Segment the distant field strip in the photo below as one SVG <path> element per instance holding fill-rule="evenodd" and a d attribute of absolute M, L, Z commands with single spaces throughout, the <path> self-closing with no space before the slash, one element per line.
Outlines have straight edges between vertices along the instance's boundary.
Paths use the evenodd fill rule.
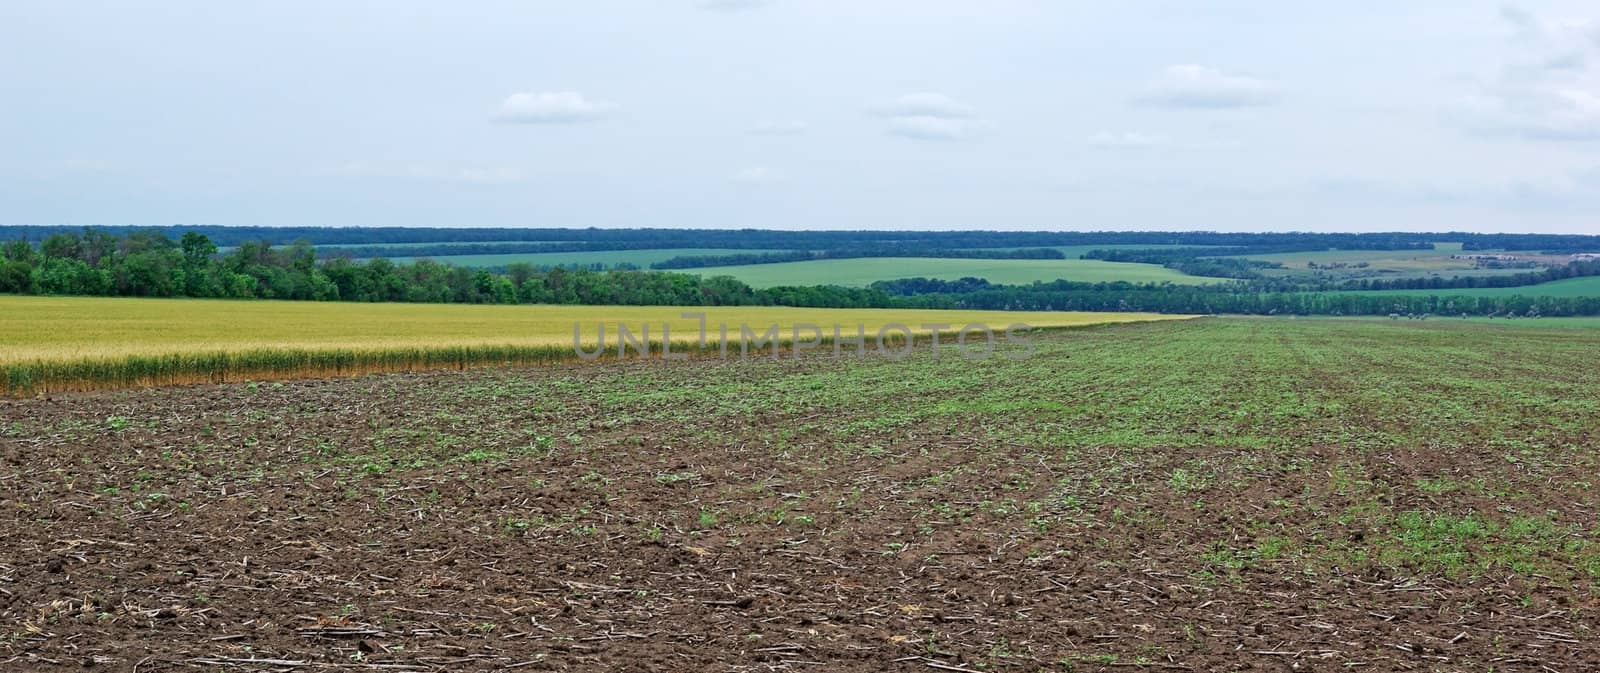
<path fill-rule="evenodd" d="M 532 253 L 495 253 L 428 256 L 429 260 L 469 267 L 499 267 L 514 263 L 528 263 L 536 266 L 603 265 L 631 264 L 644 269 L 655 263 L 682 256 L 718 256 L 791 252 L 785 249 L 677 248 L 657 249 L 609 250 Z M 1083 246 L 1043 246 L 1059 250 L 1070 260 L 1075 261 L 1083 254 L 1096 249 L 1158 249 L 1190 246 L 1132 245 L 1087 245 Z M 422 244 L 403 244 L 387 247 L 414 247 L 438 245 L 492 245 L 492 243 L 426 243 Z M 978 250 L 1006 251 L 1040 249 L 1027 247 L 978 248 Z M 973 262 L 986 262 L 985 269 L 998 261 L 1041 261 L 1037 260 L 955 260 Z M 420 257 L 392 257 L 396 261 L 402 263 L 413 262 Z M 940 258 L 914 258 L 919 263 L 946 261 Z M 347 248 L 376 247 L 380 244 L 329 246 Z M 834 282 L 824 278 L 807 284 L 818 284 Z M 875 280 L 893 279 L 873 276 L 862 285 Z M 1059 267 L 1062 260 L 1045 260 Z M 523 245 L 527 243 L 510 242 L 509 245 Z M 1034 275 L 1025 275 L 1031 281 Z"/>
<path fill-rule="evenodd" d="M 1443 324 L 1448 325 L 1467 324 L 1509 328 L 1530 328 L 1553 329 L 1563 328 L 1578 329 L 1600 329 L 1600 317 L 1544 317 L 1492 318 L 1485 316 L 1455 317 L 1442 316 L 1429 319 L 1428 324 Z M 1381 316 L 1296 316 L 1276 319 L 1286 321 L 1393 322 L 1397 319 Z M 1402 320 L 1403 324 L 1410 320 Z"/>
<path fill-rule="evenodd" d="M 1266 275 L 1275 276 L 1302 274 L 1316 270 L 1310 264 L 1321 266 L 1323 273 L 1330 273 L 1329 266 L 1345 265 L 1332 274 L 1352 278 L 1374 276 L 1382 279 L 1472 276 L 1497 276 L 1529 272 L 1527 268 L 1479 268 L 1475 261 L 1464 259 L 1452 259 L 1454 255 L 1477 253 L 1527 255 L 1534 253 L 1523 251 L 1464 251 L 1461 243 L 1436 242 L 1432 250 L 1335 250 L 1245 255 L 1244 259 L 1281 263 L 1284 268 L 1263 271 Z"/>
<path fill-rule="evenodd" d="M 1600 296 L 1600 277 L 1580 277 L 1524 286 L 1496 288 L 1418 289 L 1367 291 L 1349 291 L 1347 293 L 1374 296 L 1431 296 L 1512 297 L 1516 296 L 1531 297 L 1577 297 Z"/>
<path fill-rule="evenodd" d="M 562 361 L 573 356 L 573 325 L 581 325 L 585 342 L 592 344 L 600 324 L 605 324 L 612 351 L 618 322 L 637 332 L 648 324 L 651 338 L 659 340 L 662 324 L 669 324 L 674 342 L 698 338 L 699 321 L 680 317 L 684 312 L 705 312 L 714 339 L 718 323 L 728 323 L 734 336 L 747 323 L 759 334 L 772 324 L 781 325 L 780 336 L 790 338 L 794 324 L 815 324 L 831 335 L 831 325 L 841 324 L 844 337 L 854 336 L 853 326 L 863 324 L 870 338 L 882 326 L 897 322 L 919 331 L 922 324 L 987 324 L 998 331 L 1016 322 L 1044 328 L 1183 318 L 1158 314 L 840 309 L 764 307 L 510 306 L 0 296 L 0 393 L 14 395 L 57 390 L 305 376 Z"/>
<path fill-rule="evenodd" d="M 686 270 L 704 276 L 729 275 L 754 287 L 830 285 L 865 286 L 877 281 L 919 277 L 948 280 L 970 277 L 982 278 L 996 284 L 1030 284 L 1036 281 L 1048 282 L 1060 279 L 1083 282 L 1170 282 L 1180 284 L 1199 284 L 1226 281 L 1222 279 L 1193 276 L 1157 265 L 1075 259 L 1053 260 L 1033 260 L 894 257 L 885 258 L 832 259 L 811 261 L 714 267 Z"/>
<path fill-rule="evenodd" d="M 537 267 L 550 266 L 588 266 L 598 264 L 609 267 L 621 264 L 630 264 L 646 270 L 652 264 L 681 256 L 717 256 L 741 254 L 756 254 L 782 251 L 761 249 L 689 248 L 660 249 L 493 254 L 455 255 L 429 256 L 424 259 L 461 266 L 482 268 L 501 267 L 516 263 L 527 263 Z M 413 257 L 395 257 L 395 262 L 410 263 L 423 258 Z"/>

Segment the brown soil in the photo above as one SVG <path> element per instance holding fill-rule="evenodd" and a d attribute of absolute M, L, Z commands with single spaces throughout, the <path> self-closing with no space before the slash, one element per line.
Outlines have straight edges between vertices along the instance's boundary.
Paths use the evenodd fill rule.
<path fill-rule="evenodd" d="M 1378 566 L 1332 574 L 1269 561 L 1219 575 L 1197 557 L 1215 541 L 1260 535 L 1235 524 L 1307 489 L 1295 476 L 1351 462 L 1395 479 L 1493 463 L 1495 456 L 1358 455 L 1336 447 L 1309 448 L 1297 468 L 1257 456 L 1252 468 L 1275 475 L 1200 512 L 1191 497 L 1162 488 L 1088 507 L 1084 519 L 1113 520 L 1118 510 L 1146 512 L 1162 525 L 1031 529 L 990 511 L 958 519 L 930 512 L 933 503 L 1043 502 L 1066 476 L 1023 442 L 989 439 L 1003 429 L 932 417 L 863 435 L 885 458 L 833 454 L 837 410 L 790 407 L 687 419 L 637 386 L 705 385 L 705 405 L 733 402 L 711 384 L 779 385 L 787 376 L 845 365 L 610 363 L 521 370 L 380 375 L 357 379 L 171 388 L 0 402 L 0 518 L 0 670 L 404 670 L 831 671 L 1243 670 L 1600 671 L 1600 650 L 1587 635 L 1595 596 L 1515 576 L 1456 578 Z M 1161 477 L 1188 463 L 1234 464 L 1241 449 L 1221 447 L 1181 455 L 1141 454 L 1141 468 Z M 1315 514 L 1283 512 L 1276 520 L 1292 528 Z M 1109 450 L 1084 459 L 1109 466 L 1120 458 Z M 929 476 L 958 474 L 955 487 Z"/>

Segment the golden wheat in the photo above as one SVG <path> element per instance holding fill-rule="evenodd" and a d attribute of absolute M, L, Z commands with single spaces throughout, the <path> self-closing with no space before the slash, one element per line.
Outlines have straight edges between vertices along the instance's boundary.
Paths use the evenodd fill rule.
<path fill-rule="evenodd" d="M 1156 314 L 787 308 L 783 307 L 499 306 L 110 298 L 0 296 L 0 393 L 15 395 L 63 390 L 328 375 L 345 375 L 384 371 L 553 362 L 573 357 L 574 326 L 580 327 L 585 345 L 593 345 L 600 325 L 605 325 L 607 344 L 613 354 L 618 323 L 637 334 L 647 327 L 652 341 L 660 342 L 665 323 L 675 343 L 699 338 L 700 321 L 683 313 L 704 313 L 713 341 L 724 322 L 735 340 L 741 324 L 751 325 L 758 334 L 776 323 L 786 341 L 797 324 L 819 325 L 827 335 L 837 323 L 848 338 L 860 324 L 870 336 L 886 324 L 901 324 L 923 333 L 923 324 L 985 324 L 999 332 L 1015 322 L 1043 328 L 1176 318 Z"/>

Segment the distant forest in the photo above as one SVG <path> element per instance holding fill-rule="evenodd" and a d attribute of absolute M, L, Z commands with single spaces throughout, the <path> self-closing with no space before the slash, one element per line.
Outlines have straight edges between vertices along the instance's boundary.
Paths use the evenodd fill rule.
<path fill-rule="evenodd" d="M 958 249 L 899 246 L 876 246 L 813 251 L 799 251 L 700 256 L 678 256 L 651 265 L 652 269 L 663 270 L 713 267 L 718 266 L 778 263 L 834 259 L 902 257 L 985 259 L 1031 259 L 1036 260 L 1065 259 L 1067 255 L 1054 248 L 992 249 Z"/>
<path fill-rule="evenodd" d="M 1237 280 L 1204 285 L 1054 282 L 1006 287 L 975 278 L 946 281 L 917 278 L 876 283 L 868 288 L 825 286 L 755 289 L 735 279 L 659 271 L 562 269 L 513 264 L 498 271 L 454 266 L 426 260 L 400 266 L 387 259 L 321 259 L 315 246 L 303 241 L 280 247 L 266 241 L 240 241 L 225 253 L 205 232 L 185 231 L 175 240 L 158 230 L 141 229 L 121 234 L 100 229 L 54 233 L 37 242 L 22 238 L 0 245 L 0 293 L 28 294 L 310 300 L 333 301 L 534 304 L 701 305 L 770 305 L 832 307 L 889 307 L 1325 315 L 1600 315 L 1600 297 L 1473 297 L 1440 295 L 1442 289 L 1522 286 L 1569 278 L 1600 275 L 1600 261 L 1585 261 L 1512 275 L 1332 282 L 1258 277 L 1259 262 L 1206 255 L 1241 254 L 1308 244 L 1299 234 L 1263 235 L 1269 241 L 1210 248 L 1093 250 L 1089 258 L 1164 264 L 1184 271 L 1205 264 L 1217 277 L 1232 272 Z M 1388 296 L 1333 292 L 1334 290 L 1426 289 L 1434 296 Z M 1370 245 L 1418 246 L 1421 242 L 1372 238 L 1360 242 Z M 1500 243 L 1509 247 L 1559 247 L 1549 240 Z M 858 251 L 903 250 L 868 246 Z M 723 245 L 719 242 L 696 241 L 697 245 Z"/>
<path fill-rule="evenodd" d="M 1164 245 L 1272 248 L 1278 251 L 1333 249 L 1362 249 L 1381 250 L 1424 249 L 1439 241 L 1462 242 L 1466 250 L 1497 249 L 1600 252 L 1600 236 L 1535 234 L 1425 233 L 1228 233 L 1203 231 L 1139 232 L 872 231 L 789 231 L 742 229 L 405 228 L 401 227 L 242 227 L 198 225 L 151 227 L 112 225 L 93 229 L 117 237 L 143 232 L 157 234 L 175 240 L 190 232 L 206 236 L 218 246 L 229 247 L 266 240 L 280 245 L 301 240 L 317 246 L 524 242 L 572 246 L 517 251 L 553 251 L 702 248 L 785 250 L 826 250 L 894 246 L 938 249 L 1116 245 Z M 59 225 L 0 226 L 0 240 L 26 240 L 36 244 L 56 234 L 82 234 L 84 227 Z M 405 250 L 404 257 L 470 253 L 457 246 L 449 246 L 450 252 Z M 346 250 L 352 256 L 400 256 L 393 251 L 381 255 Z M 492 252 L 509 252 L 498 247 Z"/>
<path fill-rule="evenodd" d="M 872 288 L 895 295 L 895 306 L 913 308 L 947 308 L 1005 310 L 1144 311 L 1159 313 L 1285 315 L 1385 315 L 1415 317 L 1488 316 L 1511 317 L 1600 316 L 1600 296 L 1570 297 L 1485 297 L 1434 295 L 1398 296 L 1306 291 L 1300 292 L 1265 292 L 1234 284 L 1193 286 L 1168 284 L 1099 283 L 1056 282 L 1017 286 L 992 285 L 978 278 L 951 282 L 917 279 L 875 283 Z"/>
<path fill-rule="evenodd" d="M 149 230 L 121 236 L 94 231 L 83 234 L 69 233 L 53 235 L 36 246 L 19 240 L 0 245 L 0 293 L 70 295 L 440 303 L 668 305 L 781 305 L 835 307 L 890 306 L 890 296 L 871 289 L 834 287 L 754 289 L 731 278 L 657 272 L 539 269 L 527 264 L 511 264 L 501 273 L 422 260 L 402 266 L 382 257 L 362 262 L 346 259 L 318 260 L 314 247 L 304 242 L 278 247 L 265 242 L 245 242 L 224 253 L 206 235 L 188 231 L 177 242 Z"/>

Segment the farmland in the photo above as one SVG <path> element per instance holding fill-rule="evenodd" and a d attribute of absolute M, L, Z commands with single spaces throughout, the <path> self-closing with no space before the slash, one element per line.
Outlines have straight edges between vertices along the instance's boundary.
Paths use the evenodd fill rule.
<path fill-rule="evenodd" d="M 737 307 L 488 306 L 419 304 L 347 304 L 307 302 L 0 296 L 0 393 L 25 393 L 63 388 L 354 373 L 385 370 L 551 361 L 571 356 L 574 325 L 582 325 L 585 343 L 591 343 L 601 322 L 610 326 L 613 343 L 619 321 L 637 333 L 647 324 L 659 340 L 661 324 L 670 324 L 675 341 L 698 338 L 699 319 L 681 317 L 684 312 L 705 312 L 710 330 L 725 322 L 737 333 L 742 323 L 759 332 L 776 323 L 784 337 L 792 336 L 794 324 L 843 325 L 843 335 L 852 335 L 855 325 L 864 325 L 870 336 L 886 324 L 899 323 L 921 332 L 920 324 L 990 324 L 998 331 L 1016 322 L 1039 327 L 1065 327 L 1118 321 L 1171 319 L 1180 316 L 1092 313 L 825 309 Z"/>
<path fill-rule="evenodd" d="M 1452 324 L 1475 324 L 1505 327 L 1547 328 L 1574 328 L 1595 329 L 1600 328 L 1600 317 L 1500 317 L 1472 316 L 1465 318 L 1449 316 L 1428 317 L 1428 319 Z M 1396 318 L 1384 316 L 1339 317 L 1323 316 L 1295 316 L 1281 319 L 1286 320 L 1335 320 L 1343 322 L 1352 321 L 1372 321 L 1393 322 Z"/>
<path fill-rule="evenodd" d="M 917 277 L 951 280 L 975 276 L 998 284 L 1024 284 L 1061 279 L 1088 282 L 1169 282 L 1189 284 L 1215 282 L 1219 279 L 1197 277 L 1150 264 L 1122 263 L 1076 259 L 1081 254 L 1096 249 L 1176 247 L 1158 246 L 1105 245 L 1057 247 L 1068 259 L 1054 260 L 933 258 L 929 257 L 871 257 L 697 268 L 685 270 L 700 275 L 729 275 L 755 287 L 828 285 L 865 286 L 877 281 Z M 434 261 L 468 267 L 503 267 L 517 262 L 541 266 L 613 266 L 625 264 L 641 268 L 676 257 L 709 256 L 777 252 L 782 251 L 703 248 L 501 254 L 447 255 L 428 257 Z M 418 258 L 397 257 L 396 262 L 409 263 Z"/>
<path fill-rule="evenodd" d="M 1514 268 L 1479 268 L 1475 261 L 1451 258 L 1464 252 L 1489 252 L 1485 251 L 1464 251 L 1460 242 L 1436 242 L 1432 250 L 1335 250 L 1247 255 L 1243 258 L 1281 264 L 1283 268 L 1266 272 L 1271 276 L 1319 276 L 1335 278 L 1376 277 L 1389 278 L 1463 277 L 1509 275 L 1529 270 Z M 1513 252 L 1508 254 L 1526 255 L 1530 253 Z"/>
<path fill-rule="evenodd" d="M 1366 264 L 1367 269 L 1393 275 L 1408 275 L 1437 273 L 1448 276 L 1457 275 L 1475 269 L 1475 263 L 1469 260 L 1452 259 L 1452 255 L 1463 254 L 1461 243 L 1435 243 L 1432 250 L 1335 250 L 1262 254 L 1245 256 L 1244 258 L 1279 263 L 1291 271 L 1302 271 L 1312 264 L 1327 266 L 1339 264 L 1349 265 Z"/>
<path fill-rule="evenodd" d="M 28 57 L 0 74 L 0 466 L 0 673 L 1600 673 L 1600 160 L 1600 35 L 1600 2 L 809 2 L 794 0 L 631 2 L 0 2 L 0 50 Z"/>
<path fill-rule="evenodd" d="M 1211 319 L 1084 328 L 1042 335 L 1035 358 L 972 363 L 922 352 L 909 360 L 624 361 L 95 393 L 0 403 L 0 667 L 18 670 L 249 670 L 384 667 L 394 670 L 837 670 L 846 671 L 1375 670 L 1570 671 L 1600 666 L 1595 617 L 1600 550 L 1595 524 L 1600 372 L 1590 366 L 1600 338 L 1593 330 L 1452 323 Z"/>
<path fill-rule="evenodd" d="M 832 284 L 848 286 L 866 286 L 876 281 L 918 277 L 951 280 L 967 277 L 981 278 L 997 284 L 1026 284 L 1063 279 L 1082 282 L 1170 282 L 1183 284 L 1220 283 L 1220 279 L 1192 276 L 1156 265 L 1075 259 L 1053 260 L 1008 260 L 929 258 L 864 258 L 713 267 L 691 270 L 699 275 L 729 275 L 754 287 Z"/>
<path fill-rule="evenodd" d="M 449 255 L 434 256 L 426 258 L 438 262 L 469 267 L 503 267 L 511 264 L 524 263 L 539 267 L 572 266 L 586 267 L 598 265 L 606 268 L 623 264 L 646 269 L 652 264 L 681 256 L 726 255 L 748 253 L 777 252 L 770 250 L 757 250 L 713 248 L 668 248 L 662 249 L 561 252 L 497 254 Z M 403 263 L 413 262 L 418 258 L 400 257 L 394 260 Z"/>
<path fill-rule="evenodd" d="M 1304 267 L 1309 263 L 1326 264 L 1343 263 L 1350 264 L 1366 262 L 1375 267 L 1397 270 L 1431 270 L 1443 268 L 1472 268 L 1473 262 L 1465 260 L 1452 260 L 1451 256 L 1463 253 L 1461 243 L 1434 243 L 1434 249 L 1416 250 L 1336 250 L 1278 253 L 1251 255 L 1247 258 L 1276 262 L 1292 267 Z"/>
<path fill-rule="evenodd" d="M 1075 235 L 1008 234 L 1003 232 L 808 232 L 623 230 L 615 234 L 555 229 L 529 235 L 581 252 L 549 252 L 545 258 L 494 257 L 495 244 L 417 245 L 418 233 L 383 232 L 407 245 L 371 253 L 417 257 L 471 250 L 470 257 L 497 268 L 433 263 L 395 264 L 388 258 L 324 255 L 304 241 L 284 247 L 241 239 L 241 232 L 213 229 L 222 240 L 241 243 L 223 254 L 205 234 L 187 230 L 178 241 L 148 230 L 117 237 L 98 232 L 52 234 L 40 241 L 11 240 L 0 254 L 0 294 L 290 300 L 521 305 L 758 306 L 1020 310 L 1139 311 L 1170 313 L 1377 315 L 1396 313 L 1575 316 L 1600 315 L 1600 295 L 1584 278 L 1600 277 L 1600 263 L 1574 251 L 1600 247 L 1600 237 L 1443 234 L 1373 235 L 1160 233 L 1110 232 Z M 1506 260 L 1454 260 L 1448 256 L 1459 250 L 1498 250 L 1502 246 L 1567 252 Z M 1447 307 L 1439 288 L 1477 288 L 1491 285 L 1534 289 L 1476 293 Z M 672 254 L 666 269 L 621 269 L 617 266 Z M 341 230 L 319 234 L 363 245 L 379 235 Z M 466 239 L 503 240 L 514 234 L 486 229 Z M 1452 270 L 1419 270 L 1412 262 L 1461 266 Z M 745 250 L 739 255 L 679 255 L 675 254 Z M 1436 244 L 1438 236 L 1460 236 L 1461 242 Z M 647 246 L 618 251 L 589 246 Z M 1361 294 L 1376 291 L 1433 296 Z M 1072 241 L 1079 245 L 1026 245 Z M 600 240 L 571 240 L 580 233 Z M 825 246 L 787 248 L 788 243 Z"/>

